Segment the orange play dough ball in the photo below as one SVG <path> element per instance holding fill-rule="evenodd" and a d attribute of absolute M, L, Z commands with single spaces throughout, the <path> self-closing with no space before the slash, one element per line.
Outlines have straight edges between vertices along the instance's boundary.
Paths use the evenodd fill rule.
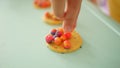
<path fill-rule="evenodd" d="M 64 41 L 68 38 L 64 35 L 63 35 L 60 37 L 62 41 Z"/>
<path fill-rule="evenodd" d="M 60 45 L 62 43 L 62 39 L 61 41 L 60 37 L 56 37 L 54 40 L 54 42 L 56 45 Z"/>
<path fill-rule="evenodd" d="M 71 44 L 69 40 L 65 40 L 63 43 L 63 47 L 66 49 L 70 49 L 71 48 Z"/>
<path fill-rule="evenodd" d="M 63 28 L 58 28 L 57 30 L 64 34 L 64 32 Z"/>

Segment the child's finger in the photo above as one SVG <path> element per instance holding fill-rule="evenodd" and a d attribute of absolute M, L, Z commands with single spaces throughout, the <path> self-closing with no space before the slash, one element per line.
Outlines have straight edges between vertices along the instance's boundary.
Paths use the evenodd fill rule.
<path fill-rule="evenodd" d="M 67 0 L 51 0 L 51 4 L 53 9 L 53 11 L 56 16 L 56 17 L 61 18 L 64 16 L 65 5 L 65 1 Z"/>
<path fill-rule="evenodd" d="M 63 25 L 62 25 L 65 32 L 65 33 L 70 32 L 74 31 L 73 30 L 73 23 L 71 23 L 71 22 L 75 21 L 71 19 L 66 20 L 65 18 Z"/>
<path fill-rule="evenodd" d="M 65 32 L 69 32 L 73 31 L 76 26 L 77 19 L 78 17 L 81 4 L 81 1 L 83 0 L 79 0 L 73 1 L 75 0 L 68 0 L 67 4 L 68 2 L 67 6 L 66 15 L 65 13 L 64 21 L 63 25 Z"/>

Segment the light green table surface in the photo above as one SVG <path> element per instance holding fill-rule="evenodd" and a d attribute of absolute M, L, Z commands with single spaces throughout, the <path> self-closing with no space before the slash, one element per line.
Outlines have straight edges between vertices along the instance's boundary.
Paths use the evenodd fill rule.
<path fill-rule="evenodd" d="M 44 23 L 41 19 L 45 11 L 50 11 L 50 9 L 42 10 L 37 10 L 33 7 L 32 2 L 34 1 L 30 0 L 0 0 L 0 68 L 120 68 L 120 24 L 118 24 L 112 20 L 111 20 L 106 16 L 99 11 L 94 6 L 89 3 L 83 2 L 81 12 L 78 21 L 77 27 L 76 29 L 80 34 L 83 39 L 83 44 L 82 48 L 75 52 L 67 54 L 60 54 L 50 51 L 46 46 L 44 38 L 45 34 L 48 33 L 49 29 L 54 28 L 60 26 L 50 26 Z"/>

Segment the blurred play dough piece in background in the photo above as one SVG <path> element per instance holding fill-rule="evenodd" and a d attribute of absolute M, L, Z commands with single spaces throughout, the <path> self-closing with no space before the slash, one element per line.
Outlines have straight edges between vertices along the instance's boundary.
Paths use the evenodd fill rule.
<path fill-rule="evenodd" d="M 58 19 L 57 18 L 54 14 L 49 12 L 45 12 L 44 16 L 43 17 L 44 22 L 46 22 L 48 24 L 53 25 L 57 25 L 62 23 L 62 21 Z"/>
<path fill-rule="evenodd" d="M 39 8 L 37 9 L 42 8 L 49 8 L 51 5 L 50 0 L 34 0 L 34 4 L 35 8 Z"/>

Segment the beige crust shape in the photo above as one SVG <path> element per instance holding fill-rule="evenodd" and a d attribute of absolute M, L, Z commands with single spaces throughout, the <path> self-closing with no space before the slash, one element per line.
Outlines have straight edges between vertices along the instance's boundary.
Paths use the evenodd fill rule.
<path fill-rule="evenodd" d="M 62 23 L 62 21 L 58 20 L 53 20 L 49 18 L 47 18 L 44 14 L 43 19 L 46 23 L 47 23 L 51 25 L 57 25 Z"/>
<path fill-rule="evenodd" d="M 34 7 L 37 9 L 41 9 L 41 8 L 34 4 Z"/>
<path fill-rule="evenodd" d="M 55 43 L 49 44 L 47 44 L 48 48 L 52 50 L 53 51 L 60 53 L 68 53 L 78 50 L 80 48 L 81 48 L 82 43 L 82 39 L 79 34 L 75 31 L 73 33 L 72 31 L 72 36 L 70 40 L 71 44 L 71 48 L 69 49 L 65 49 L 62 45 L 64 44 L 58 45 L 53 44 Z"/>

